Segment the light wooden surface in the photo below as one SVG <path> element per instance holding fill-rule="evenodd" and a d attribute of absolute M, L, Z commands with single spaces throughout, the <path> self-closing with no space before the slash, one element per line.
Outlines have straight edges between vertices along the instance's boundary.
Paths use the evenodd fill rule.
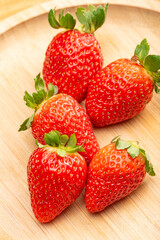
<path fill-rule="evenodd" d="M 36 5 L 47 1 L 48 0 L 26 0 L 28 1 L 24 0 L 0 0 L 0 20 L 2 20 L 25 9 Z M 55 5 L 56 3 L 58 1 L 54 0 Z M 151 1 L 153 0 L 148 0 Z M 159 1 L 160 1 L 160 0 L 156 0 Z"/>
<path fill-rule="evenodd" d="M 4 19 L 12 15 L 25 9 L 41 3 L 44 2 L 48 1 L 46 0 L 26 0 L 28 1 L 24 0 L 0 0 L 0 20 Z"/>
<path fill-rule="evenodd" d="M 52 38 L 58 31 L 51 29 L 48 24 L 47 19 L 47 12 L 53 5 L 53 3 L 44 3 L 37 6 L 0 23 L 0 45 L 0 91 L 1 95 L 0 108 L 1 117 L 0 120 L 0 168 L 0 240 L 66 240 L 147 240 L 160 240 L 160 149 L 159 145 L 160 127 L 160 97 L 155 94 L 152 100 L 140 115 L 132 119 L 122 123 L 99 129 L 93 129 L 101 146 L 107 145 L 114 136 L 119 135 L 126 139 L 138 140 L 143 148 L 147 151 L 151 158 L 156 172 L 156 177 L 151 177 L 147 176 L 141 186 L 129 196 L 122 200 L 110 206 L 98 214 L 91 214 L 87 212 L 84 202 L 84 193 L 67 209 L 58 217 L 49 224 L 39 224 L 34 217 L 30 204 L 30 200 L 27 183 L 26 169 L 28 158 L 36 146 L 30 131 L 18 133 L 18 129 L 23 120 L 30 116 L 32 111 L 25 106 L 23 99 L 24 91 L 26 90 L 32 93 L 34 89 L 34 85 L 33 78 L 41 71 L 46 48 Z M 106 22 L 103 27 L 96 32 L 96 36 L 102 48 L 105 60 L 104 65 L 120 57 L 131 57 L 134 51 L 136 44 L 146 37 L 151 46 L 151 53 L 156 54 L 160 54 L 160 28 L 159 24 L 160 20 L 160 5 L 158 2 L 138 1 L 138 7 L 136 1 L 122 1 L 118 0 L 116 1 L 111 1 L 108 11 Z M 88 3 L 98 3 L 101 1 L 81 0 L 76 1 L 70 0 L 61 0 L 57 5 L 58 8 Z M 70 10 L 74 10 L 73 6 Z"/>

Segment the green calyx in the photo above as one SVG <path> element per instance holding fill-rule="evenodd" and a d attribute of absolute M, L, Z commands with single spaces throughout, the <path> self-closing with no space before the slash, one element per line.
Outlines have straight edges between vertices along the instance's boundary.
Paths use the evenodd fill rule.
<path fill-rule="evenodd" d="M 85 32 L 88 33 L 94 33 L 97 29 L 101 27 L 105 21 L 107 9 L 108 8 L 108 4 L 106 4 L 105 7 L 99 6 L 96 8 L 95 6 L 91 5 L 89 5 L 89 10 L 85 10 L 87 9 L 81 7 L 77 9 L 76 15 L 79 21 L 82 25 L 80 26 L 80 30 Z"/>
<path fill-rule="evenodd" d="M 66 13 L 68 14 L 64 15 L 64 10 L 61 11 L 59 15 L 58 19 L 56 19 L 56 11 L 54 8 L 53 10 L 51 9 L 48 14 L 48 19 L 49 23 L 51 26 L 52 27 L 56 29 L 63 28 L 70 30 L 74 29 L 75 25 L 76 25 L 76 21 L 70 13 Z"/>
<path fill-rule="evenodd" d="M 105 21 L 108 5 L 107 3 L 104 7 L 100 6 L 96 7 L 92 5 L 89 5 L 89 9 L 88 10 L 85 8 L 81 7 L 77 8 L 76 14 L 77 18 L 81 24 L 78 28 L 79 32 L 93 33 L 99 28 L 102 26 Z M 59 15 L 57 20 L 56 17 L 56 11 L 54 8 L 53 10 L 51 9 L 48 14 L 48 19 L 50 26 L 57 29 L 60 28 L 64 28 L 68 30 L 70 30 L 75 29 L 76 21 L 70 13 L 68 13 L 64 15 L 64 10 L 61 10 L 60 14 Z"/>
<path fill-rule="evenodd" d="M 126 149 L 129 155 L 133 158 L 137 157 L 140 153 L 144 158 L 145 159 L 146 171 L 147 173 L 152 176 L 155 176 L 155 174 L 152 163 L 150 161 L 148 154 L 141 148 L 140 147 L 138 143 L 138 142 L 131 141 L 127 141 L 122 139 L 121 140 L 119 136 L 116 137 L 110 142 L 115 143 L 116 150 L 117 149 L 119 150 Z"/>
<path fill-rule="evenodd" d="M 155 91 L 156 93 L 160 93 L 160 56 L 158 55 L 148 55 L 149 53 L 150 48 L 149 44 L 148 44 L 146 39 L 143 39 L 140 44 L 138 44 L 135 50 L 134 55 L 132 59 L 134 62 L 134 60 L 144 67 L 148 74 L 152 77 L 154 81 L 154 85 Z"/>
<path fill-rule="evenodd" d="M 77 145 L 77 139 L 74 133 L 70 136 L 70 138 L 66 135 L 62 135 L 56 130 L 46 133 L 44 137 L 44 139 L 46 143 L 46 145 L 43 145 L 39 143 L 38 142 L 36 139 L 36 143 L 39 148 L 49 147 L 50 146 L 57 149 L 56 150 L 56 151 L 59 156 L 63 157 L 68 153 L 84 152 L 85 151 L 83 147 L 84 143 L 81 146 Z"/>
<path fill-rule="evenodd" d="M 42 103 L 58 93 L 58 87 L 53 85 L 50 83 L 49 82 L 48 88 L 48 92 L 46 92 L 45 87 L 44 81 L 43 80 L 40 76 L 40 73 L 39 73 L 34 80 L 35 82 L 35 86 L 36 92 L 35 92 L 31 95 L 26 91 L 25 90 L 24 101 L 25 101 L 27 106 L 35 110 L 33 115 L 25 120 L 20 126 L 19 130 L 17 131 L 23 131 L 27 129 L 31 126 L 34 116 L 36 112 L 40 107 Z"/>

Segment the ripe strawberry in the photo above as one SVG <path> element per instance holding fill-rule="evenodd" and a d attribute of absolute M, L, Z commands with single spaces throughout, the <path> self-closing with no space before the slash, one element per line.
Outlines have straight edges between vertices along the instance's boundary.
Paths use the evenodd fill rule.
<path fill-rule="evenodd" d="M 47 145 L 38 144 L 39 148 L 34 151 L 30 157 L 28 164 L 27 170 L 28 182 L 31 199 L 31 205 L 36 218 L 41 222 L 48 222 L 54 219 L 58 215 L 67 207 L 73 202 L 75 201 L 82 191 L 85 185 L 86 180 L 87 166 L 85 160 L 77 151 L 84 151 L 83 147 L 75 145 L 77 141 L 74 133 L 71 135 L 70 140 L 67 135 L 62 135 L 57 131 L 52 131 L 45 135 L 45 140 Z"/>
<path fill-rule="evenodd" d="M 105 15 L 108 5 L 106 5 L 104 9 L 101 5 L 97 9 L 93 6 L 90 6 L 88 11 L 84 8 L 81 7 L 77 9 L 76 15 L 82 26 L 80 26 L 79 30 L 75 29 L 76 20 L 72 16 L 69 12 L 65 16 L 63 9 L 59 15 L 59 22 L 56 18 L 56 10 L 50 10 L 48 17 L 50 25 L 54 28 L 64 28 L 68 30 L 61 32 L 54 37 L 49 45 L 47 49 L 45 58 L 43 66 L 43 77 L 47 87 L 49 83 L 51 83 L 58 86 L 60 92 L 69 94 L 79 102 L 83 101 L 86 97 L 89 80 L 102 68 L 103 62 L 103 57 L 101 51 L 101 47 L 96 39 L 93 34 L 99 27 L 101 27 L 105 20 Z"/>
<path fill-rule="evenodd" d="M 107 206 L 123 198 L 128 195 L 140 185 L 143 180 L 145 176 L 146 172 L 153 176 L 155 175 L 152 164 L 149 161 L 148 156 L 144 150 L 139 147 L 138 143 L 135 142 L 122 140 L 118 137 L 113 140 L 112 143 L 104 147 L 97 152 L 94 157 L 89 166 L 88 173 L 88 177 L 85 195 L 86 206 L 89 212 L 97 212 L 103 210 Z"/>
<path fill-rule="evenodd" d="M 40 73 L 35 79 L 35 88 L 37 91 L 37 93 L 33 93 L 32 96 L 27 92 L 25 92 L 24 100 L 26 101 L 26 105 L 31 108 L 35 109 L 34 114 L 29 118 L 24 121 L 20 127 L 19 131 L 23 131 L 30 127 L 32 128 L 32 133 L 34 138 L 38 140 L 39 143 L 45 144 L 44 138 L 44 134 L 49 132 L 52 130 L 58 130 L 62 134 L 66 134 L 69 136 L 74 133 L 76 134 L 77 138 L 77 144 L 80 145 L 86 140 L 84 147 L 85 151 L 86 152 L 82 153 L 88 164 L 91 161 L 94 155 L 99 149 L 99 145 L 93 132 L 91 124 L 89 119 L 84 109 L 80 106 L 78 102 L 70 96 L 66 94 L 56 94 L 58 91 L 57 87 L 52 85 L 51 82 L 48 86 L 48 95 L 46 91 L 45 93 L 44 83 L 42 78 L 40 78 Z"/>
<path fill-rule="evenodd" d="M 131 60 L 127 59 L 120 59 L 113 62 L 101 70 L 95 77 L 89 87 L 86 102 L 86 110 L 89 116 L 92 123 L 96 126 L 101 127 L 123 121 L 133 117 L 140 113 L 145 107 L 147 103 L 151 100 L 153 93 L 154 86 L 156 93 L 160 92 L 159 88 L 160 86 L 160 56 L 154 55 L 148 55 L 149 50 L 149 46 L 145 38 L 136 48 L 134 57 Z"/>

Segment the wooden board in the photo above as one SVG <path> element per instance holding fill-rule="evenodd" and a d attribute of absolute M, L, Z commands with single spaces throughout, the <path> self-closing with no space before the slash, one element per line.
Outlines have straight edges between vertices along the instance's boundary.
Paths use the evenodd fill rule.
<path fill-rule="evenodd" d="M 0 10 L 1 8 L 0 15 L 0 20 L 2 20 L 10 16 L 12 16 L 12 15 L 25 9 L 35 5 L 38 4 L 43 3 L 41 2 L 45 2 L 48 0 L 26 0 L 28 1 L 24 0 L 0 0 Z"/>
<path fill-rule="evenodd" d="M 104 239 L 115 240 L 160 240 L 160 234 L 160 149 L 159 145 L 160 127 L 160 97 L 155 94 L 152 100 L 141 114 L 134 118 L 125 122 L 111 126 L 99 129 L 94 129 L 95 134 L 101 146 L 108 144 L 113 137 L 117 135 L 121 135 L 127 139 L 138 140 L 143 148 L 147 151 L 151 158 L 156 172 L 156 177 L 151 177 L 147 176 L 141 186 L 129 196 L 122 200 L 108 207 L 103 211 L 98 214 L 91 214 L 87 212 L 84 202 L 84 191 L 79 198 L 58 217 L 49 224 L 40 224 L 34 217 L 30 204 L 30 200 L 27 183 L 26 168 L 28 159 L 33 150 L 36 147 L 30 131 L 18 133 L 19 126 L 26 117 L 30 116 L 32 111 L 25 106 L 23 99 L 24 91 L 26 90 L 32 93 L 34 88 L 33 78 L 41 71 L 46 48 L 52 38 L 58 31 L 51 29 L 48 24 L 47 17 L 47 11 L 55 6 L 54 2 L 49 2 L 27 10 L 12 17 L 0 23 L 0 91 L 1 95 L 0 108 L 1 117 L 0 122 L 1 129 L 0 134 L 0 239 L 21 240 L 60 240 L 64 239 L 75 240 L 91 240 L 96 239 L 100 240 Z M 152 1 L 118 1 L 112 1 L 108 9 L 107 20 L 103 27 L 96 32 L 96 36 L 102 48 L 105 60 L 104 65 L 120 57 L 132 57 L 136 44 L 146 37 L 151 46 L 151 53 L 156 54 L 160 54 L 160 3 Z M 88 3 L 104 3 L 107 1 L 92 0 L 80 0 L 76 1 L 70 0 L 62 0 L 56 3 L 57 9 L 64 7 L 69 8 L 70 11 L 74 11 L 75 5 L 85 5 Z"/>

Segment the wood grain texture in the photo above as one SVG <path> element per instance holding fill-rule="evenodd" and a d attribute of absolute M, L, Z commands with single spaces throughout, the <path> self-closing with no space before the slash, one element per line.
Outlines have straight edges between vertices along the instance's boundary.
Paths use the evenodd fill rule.
<path fill-rule="evenodd" d="M 10 16 L 30 7 L 37 5 L 44 2 L 49 1 L 47 0 L 26 0 L 28 1 L 24 0 L 0 0 L 0 20 L 2 20 L 9 17 Z M 56 0 L 52 0 L 52 3 L 53 1 L 55 5 L 56 4 Z M 160 0 L 156 0 L 159 1 L 160 1 Z M 153 0 L 149 0 L 151 1 Z"/>
<path fill-rule="evenodd" d="M 151 177 L 147 176 L 141 186 L 129 196 L 118 202 L 108 207 L 103 211 L 98 214 L 91 214 L 87 212 L 84 202 L 84 191 L 76 201 L 59 216 L 55 220 L 48 224 L 41 224 L 37 222 L 33 214 L 30 204 L 30 200 L 27 183 L 26 168 L 29 156 L 36 147 L 30 130 L 24 132 L 18 133 L 18 129 L 23 120 L 30 116 L 32 111 L 25 106 L 23 99 L 24 91 L 26 90 L 32 93 L 34 88 L 33 78 L 41 71 L 46 48 L 54 35 L 59 32 L 50 28 L 47 21 L 47 11 L 51 7 L 50 3 L 45 3 L 30 9 L 23 14 L 19 14 L 11 19 L 1 22 L 0 27 L 2 33 L 0 37 L 0 90 L 1 94 L 0 109 L 1 116 L 0 121 L 0 210 L 0 240 L 51 240 L 56 239 L 61 240 L 65 239 L 76 240 L 151 240 L 160 240 L 160 162 L 159 158 L 160 154 L 159 142 L 160 130 L 160 96 L 154 95 L 152 100 L 143 112 L 136 117 L 132 119 L 122 123 L 100 129 L 98 128 L 94 129 L 95 134 L 101 146 L 108 144 L 113 137 L 117 135 L 121 135 L 126 139 L 138 140 L 142 146 L 150 156 L 156 172 L 156 177 Z M 108 9 L 107 20 L 103 27 L 96 32 L 96 37 L 101 45 L 104 56 L 104 65 L 120 57 L 131 57 L 136 46 L 145 36 L 151 46 L 151 53 L 156 54 L 160 54 L 160 28 L 158 23 L 160 22 L 160 14 L 157 2 L 152 4 L 148 1 L 139 1 L 139 7 L 135 6 L 136 1 L 124 1 L 112 1 Z M 77 0 L 76 3 L 72 0 L 62 1 L 57 2 L 57 8 L 73 6 L 78 4 L 83 5 L 92 1 Z M 70 11 L 74 11 L 74 7 L 70 7 Z M 91 2 L 99 3 L 99 0 Z"/>
<path fill-rule="evenodd" d="M 41 3 L 44 2 L 48 1 L 46 0 L 26 0 L 28 1 L 24 0 L 0 0 L 0 20 L 2 20 L 25 9 Z"/>
<path fill-rule="evenodd" d="M 60 1 L 55 4 L 55 0 L 51 1 L 45 2 L 30 8 L 24 10 L 0 22 L 0 34 L 1 34 L 7 31 L 13 27 L 14 27 L 22 22 L 24 22 L 37 16 L 39 16 L 48 12 L 51 8 L 56 7 L 57 9 L 72 7 L 79 5 L 88 4 L 106 4 L 106 0 L 75 0 L 77 1 L 70 0 L 66 0 L 68 1 L 62 0 Z M 127 0 L 127 3 L 126 0 L 109 0 L 108 2 L 112 4 L 126 6 L 126 5 L 131 6 L 133 6 L 137 8 L 141 8 L 148 9 L 154 11 L 160 12 L 160 0 L 159 1 L 153 0 Z"/>

